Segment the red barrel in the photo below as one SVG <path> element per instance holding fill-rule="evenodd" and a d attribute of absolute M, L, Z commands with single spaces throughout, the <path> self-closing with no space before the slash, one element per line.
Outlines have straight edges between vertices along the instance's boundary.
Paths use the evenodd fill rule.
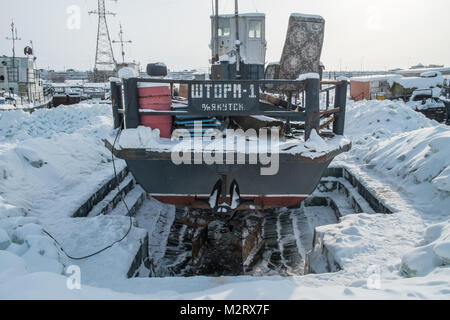
<path fill-rule="evenodd" d="M 141 109 L 147 109 L 167 111 L 171 109 L 172 98 L 169 86 L 163 84 L 159 86 L 143 84 L 138 88 L 139 104 Z M 160 130 L 160 137 L 165 138 L 171 138 L 172 118 L 171 116 L 158 116 L 140 115 L 140 125 Z"/>

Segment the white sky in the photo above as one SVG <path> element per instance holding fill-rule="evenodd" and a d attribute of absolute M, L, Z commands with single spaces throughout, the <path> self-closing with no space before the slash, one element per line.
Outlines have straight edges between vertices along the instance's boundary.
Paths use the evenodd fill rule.
<path fill-rule="evenodd" d="M 326 19 L 326 31 L 322 59 L 328 70 L 350 69 L 379 70 L 397 67 L 406 67 L 421 62 L 425 64 L 434 63 L 450 65 L 450 0 L 240 0 L 240 12 L 262 12 L 267 14 L 266 30 L 268 44 L 267 61 L 279 61 L 284 43 L 289 15 L 293 12 L 320 14 Z M 107 0 L 107 9 L 117 13 L 117 17 L 107 17 L 112 38 L 116 40 L 120 22 L 122 22 L 126 38 L 134 41 L 126 50 L 128 60 L 135 60 L 144 65 L 149 62 L 162 61 L 175 70 L 208 67 L 210 32 L 209 17 L 212 11 L 211 0 L 121 0 L 117 3 Z M 4 38 L 9 36 L 11 19 L 15 20 L 20 38 L 16 51 L 22 55 L 23 47 L 33 40 L 39 67 L 60 70 L 64 68 L 89 69 L 94 66 L 97 25 L 97 17 L 88 15 L 88 11 L 97 9 L 97 0 L 0 0 L 0 54 L 11 55 L 11 42 Z M 68 17 L 67 8 L 73 5 L 79 6 L 81 12 L 80 29 L 68 29 L 67 24 Z M 222 13 L 231 13 L 234 9 L 234 0 L 220 0 Z M 114 45 L 116 59 L 120 60 L 119 46 Z"/>

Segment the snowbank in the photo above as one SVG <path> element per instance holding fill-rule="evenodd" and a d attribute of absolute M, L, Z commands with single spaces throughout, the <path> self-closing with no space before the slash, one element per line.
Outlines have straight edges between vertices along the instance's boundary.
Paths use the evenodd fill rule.
<path fill-rule="evenodd" d="M 345 134 L 351 137 L 355 145 L 364 145 L 375 140 L 382 140 L 393 136 L 402 133 L 438 125 L 438 123 L 425 117 L 421 114 L 414 111 L 402 101 L 391 101 L 387 100 L 383 101 L 372 100 L 368 101 L 362 101 L 357 103 L 349 101 L 347 108 Z"/>
<path fill-rule="evenodd" d="M 63 270 L 63 266 L 59 261 L 59 251 L 53 240 L 44 233 L 42 226 L 38 224 L 37 218 L 22 218 L 0 218 L 0 284 L 2 279 L 6 280 L 6 275 L 11 276 L 23 275 L 29 272 L 50 272 L 62 274 Z M 7 241 L 2 242 L 1 238 Z M 6 265 L 3 260 L 6 259 Z"/>
<path fill-rule="evenodd" d="M 341 157 L 347 159 L 353 158 L 368 168 L 375 170 L 383 174 L 397 177 L 399 182 L 411 186 L 411 191 L 423 193 L 448 192 L 448 185 L 450 153 L 448 146 L 450 142 L 450 131 L 448 127 L 428 119 L 420 113 L 414 111 L 403 102 L 379 101 L 367 101 L 350 105 L 346 122 L 346 134 L 353 139 L 353 148 L 351 152 Z M 426 184 L 419 187 L 421 191 L 414 186 L 423 183 L 433 184 L 429 188 Z"/>
<path fill-rule="evenodd" d="M 406 211 L 392 215 L 378 214 L 367 214 L 349 215 L 341 218 L 340 224 L 323 226 L 316 228 L 313 251 L 310 257 L 310 263 L 311 271 L 319 273 L 330 272 L 336 272 L 342 270 L 346 273 L 357 272 L 366 272 L 372 267 L 377 267 L 381 273 L 400 263 L 401 256 L 397 253 L 410 250 L 421 233 L 422 226 L 420 220 L 411 212 Z M 409 218 L 409 223 L 405 224 L 405 217 Z"/>
<path fill-rule="evenodd" d="M 366 101 L 364 102 L 350 104 L 346 122 L 346 133 L 353 139 L 353 148 L 350 152 L 339 157 L 340 160 L 353 161 L 357 165 L 367 169 L 381 176 L 384 181 L 388 181 L 394 184 L 396 188 L 407 191 L 409 195 L 421 195 L 415 197 L 415 201 L 430 205 L 432 201 L 436 205 L 435 214 L 439 212 L 444 215 L 444 208 L 450 206 L 450 128 L 428 119 L 420 113 L 412 110 L 408 105 L 402 102 L 380 101 Z"/>
<path fill-rule="evenodd" d="M 407 102 L 407 105 L 414 110 L 423 110 L 435 108 L 446 108 L 445 104 L 441 101 L 437 101 L 433 99 L 429 98 L 424 101 L 425 102 L 419 101 L 411 101 Z M 439 88 L 438 92 L 433 93 L 433 97 L 439 97 L 440 95 L 440 90 Z M 416 94 L 422 94 L 420 92 Z M 415 94 L 413 94 L 413 98 L 414 96 Z M 413 100 L 413 99 L 414 98 L 410 99 Z"/>
<path fill-rule="evenodd" d="M 405 88 L 414 89 L 412 88 L 421 89 L 426 89 L 444 85 L 443 84 L 444 80 L 443 76 L 440 74 L 435 77 L 396 77 L 388 78 L 389 85 L 392 87 L 394 83 L 398 83 L 400 85 Z"/>
<path fill-rule="evenodd" d="M 122 131 L 120 136 L 119 145 L 120 147 L 125 148 L 164 148 L 164 144 L 160 143 L 160 132 L 158 128 L 153 130 L 148 127 L 140 126 L 135 129 L 127 129 Z M 168 150 L 171 141 L 165 140 Z"/>
<path fill-rule="evenodd" d="M 12 111 L 0 113 L 0 218 L 5 216 L 46 215 L 70 216 L 95 189 L 99 183 L 112 175 L 111 155 L 103 145 L 102 139 L 113 136 L 111 106 L 98 104 L 91 105 L 85 104 L 80 104 L 73 106 L 62 106 L 54 109 L 44 110 L 39 110 L 31 114 L 20 111 Z M 123 167 L 122 162 L 118 161 L 118 166 Z"/>
<path fill-rule="evenodd" d="M 446 193 L 450 192 L 449 168 L 450 162 L 450 130 L 444 126 L 434 127 L 416 130 L 407 134 L 402 134 L 382 142 L 376 146 L 362 159 L 367 166 L 396 176 L 407 185 L 419 185 L 423 183 L 430 184 L 426 186 L 432 188 L 436 191 Z"/>
<path fill-rule="evenodd" d="M 61 245 L 72 257 L 82 257 L 91 254 L 108 246 L 120 239 L 127 233 L 130 225 L 130 221 L 129 217 L 112 215 L 101 215 L 93 218 L 66 218 L 57 220 L 47 219 L 44 221 L 46 229 Z M 59 258 L 65 266 L 76 265 L 81 269 L 84 284 L 106 286 L 113 281 L 118 279 L 126 280 L 129 272 L 136 271 L 130 269 L 134 260 L 141 250 L 141 245 L 147 250 L 148 243 L 146 238 L 148 233 L 145 230 L 132 226 L 129 234 L 124 240 L 105 251 L 88 259 L 80 260 L 72 260 L 63 255 Z M 148 269 L 147 274 L 142 276 L 149 275 Z"/>
<path fill-rule="evenodd" d="M 409 246 L 421 245 L 415 249 L 406 245 L 397 253 L 411 252 L 403 257 L 401 264 L 401 272 L 408 276 L 425 276 L 443 264 L 446 258 L 448 245 L 450 194 L 450 128 L 428 119 L 418 112 L 413 111 L 408 105 L 402 102 L 382 101 L 365 101 L 349 105 L 346 123 L 346 133 L 353 139 L 353 148 L 350 152 L 339 157 L 338 163 L 357 167 L 369 176 L 379 179 L 373 192 L 393 205 L 396 211 L 392 217 L 374 219 L 367 230 L 353 220 L 362 218 L 353 216 L 345 219 L 340 225 L 323 227 L 319 231 L 317 240 L 321 248 L 325 247 L 332 253 L 328 262 L 335 262 L 344 269 L 353 267 L 348 263 L 355 260 L 354 249 L 370 251 L 371 246 L 377 244 L 377 236 L 372 233 L 378 233 L 389 240 L 391 236 L 395 240 L 390 247 L 399 245 L 398 238 L 409 239 Z M 355 239 L 350 239 L 342 233 L 351 221 Z M 415 238 L 420 239 L 426 225 L 438 223 L 425 231 L 425 240 L 420 244 Z M 396 218 L 377 231 L 379 223 Z M 387 244 L 379 244 L 384 253 L 389 252 Z M 438 249 L 441 255 L 437 256 L 435 247 L 439 243 L 444 243 Z M 357 233 L 362 235 L 361 240 L 357 239 Z M 345 259 L 351 252 L 351 260 Z"/>
<path fill-rule="evenodd" d="M 297 77 L 297 81 L 303 81 L 309 79 L 320 79 L 320 75 L 317 73 L 307 73 L 303 74 L 300 74 L 298 78 Z"/>
<path fill-rule="evenodd" d="M 450 265 L 450 220 L 445 223 L 438 224 L 431 226 L 425 231 L 423 243 L 417 248 L 402 257 L 401 271 L 408 277 L 425 276 L 431 272 L 437 267 L 441 267 Z"/>

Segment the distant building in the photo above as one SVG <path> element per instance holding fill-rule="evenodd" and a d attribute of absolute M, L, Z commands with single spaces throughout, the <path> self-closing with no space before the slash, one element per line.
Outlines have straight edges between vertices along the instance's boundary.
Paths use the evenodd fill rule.
<path fill-rule="evenodd" d="M 410 70 L 419 69 L 439 68 L 443 68 L 445 66 L 443 65 L 431 64 L 427 66 L 422 65 L 424 64 L 419 63 L 418 65 L 412 66 L 411 65 Z"/>
<path fill-rule="evenodd" d="M 422 68 L 416 68 L 405 70 L 400 70 L 394 73 L 401 75 L 405 77 L 420 77 L 421 74 L 428 72 L 439 72 L 443 75 L 450 75 L 450 68 L 447 68 L 443 66 L 432 67 L 430 67 L 434 65 L 432 65 Z"/>
<path fill-rule="evenodd" d="M 404 77 L 397 74 L 381 76 L 357 77 L 350 78 L 350 96 L 354 101 L 378 99 L 393 99 L 402 98 L 406 101 L 410 99 L 414 100 L 423 97 L 437 98 L 440 96 L 441 90 L 444 84 L 444 78 L 439 71 L 429 71 L 422 73 L 417 77 Z"/>
<path fill-rule="evenodd" d="M 390 88 L 389 79 L 398 77 L 400 76 L 394 75 L 383 75 L 380 76 L 354 77 L 350 79 L 350 95 L 352 99 L 356 101 L 365 100 L 370 100 L 377 99 L 377 97 L 381 97 L 385 99 L 389 99 L 393 97 Z"/>
<path fill-rule="evenodd" d="M 84 71 L 78 71 L 71 69 L 66 70 L 68 71 L 56 71 L 52 70 L 48 71 L 43 70 L 41 71 L 42 77 L 45 80 L 50 82 L 59 83 L 63 83 L 67 80 L 83 80 L 87 81 L 92 78 L 92 72 Z"/>

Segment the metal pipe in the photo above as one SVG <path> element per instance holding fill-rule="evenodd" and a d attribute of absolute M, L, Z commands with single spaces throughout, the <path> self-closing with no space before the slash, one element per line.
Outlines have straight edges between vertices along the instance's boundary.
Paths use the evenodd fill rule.
<path fill-rule="evenodd" d="M 213 60 L 212 58 L 213 63 L 219 61 L 219 16 L 219 0 L 215 0 L 215 46 L 213 54 Z"/>
<path fill-rule="evenodd" d="M 239 28 L 239 15 L 238 4 L 238 0 L 235 0 L 235 16 L 236 36 L 236 53 L 237 57 L 236 68 L 237 76 L 238 80 L 241 76 L 240 73 L 240 47 Z"/>
<path fill-rule="evenodd" d="M 309 140 L 311 133 L 311 131 L 315 129 L 319 134 L 320 126 L 320 99 L 319 95 L 320 83 L 319 79 L 307 79 L 306 82 L 306 100 L 305 98 L 306 107 L 305 111 L 306 115 L 305 126 L 305 141 Z"/>
<path fill-rule="evenodd" d="M 292 134 L 291 123 L 291 119 L 287 117 L 285 131 L 285 135 L 289 135 L 288 136 Z M 292 110 L 292 92 L 289 92 L 288 95 L 288 105 L 287 109 L 290 113 Z"/>
<path fill-rule="evenodd" d="M 138 79 L 134 78 L 129 79 L 125 79 L 123 82 L 124 90 L 124 98 L 126 107 L 125 110 L 125 128 L 129 129 L 138 127 L 140 122 L 139 111 L 138 91 L 137 87 Z"/>
<path fill-rule="evenodd" d="M 347 94 L 348 85 L 347 81 L 343 81 L 342 84 L 341 84 L 336 87 L 335 96 L 335 108 L 339 108 L 340 109 L 340 113 L 335 115 L 335 121 L 333 127 L 333 132 L 338 135 L 344 135 L 345 123 L 346 106 Z"/>

